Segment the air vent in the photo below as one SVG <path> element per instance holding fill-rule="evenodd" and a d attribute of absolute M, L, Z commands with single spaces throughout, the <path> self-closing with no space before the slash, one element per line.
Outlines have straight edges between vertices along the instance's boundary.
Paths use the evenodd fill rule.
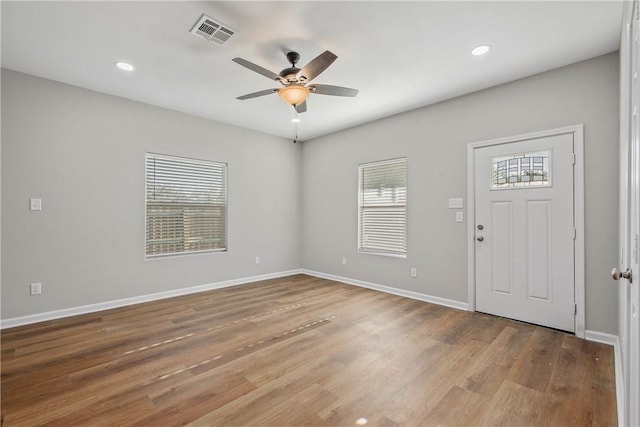
<path fill-rule="evenodd" d="M 193 27 L 190 32 L 195 35 L 204 39 L 210 42 L 213 42 L 219 45 L 225 45 L 237 32 L 237 31 L 224 24 L 221 23 L 203 14 L 196 24 Z"/>

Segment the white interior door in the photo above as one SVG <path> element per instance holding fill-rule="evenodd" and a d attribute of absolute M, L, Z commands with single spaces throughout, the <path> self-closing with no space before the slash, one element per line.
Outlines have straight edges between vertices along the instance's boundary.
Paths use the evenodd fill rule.
<path fill-rule="evenodd" d="M 638 0 L 625 5 L 624 25 L 621 40 L 621 126 L 620 130 L 621 142 L 620 170 L 621 174 L 620 189 L 620 235 L 621 255 L 619 265 L 613 272 L 613 277 L 620 282 L 620 314 L 619 333 L 621 346 L 623 387 L 618 398 L 624 409 L 620 414 L 619 425 L 640 426 L 640 297 L 638 272 L 640 272 L 640 139 L 640 53 L 638 9 Z"/>
<path fill-rule="evenodd" d="M 573 166 L 575 162 L 573 132 L 474 148 L 474 197 L 476 310 L 568 331 L 575 331 L 574 264 L 574 181 Z"/>
<path fill-rule="evenodd" d="M 639 242 L 640 238 L 640 113 L 640 83 L 637 78 L 640 71 L 640 53 L 638 7 L 636 1 L 636 9 L 631 22 L 631 33 L 632 37 L 631 50 L 632 81 L 631 94 L 631 107 L 632 117 L 631 121 L 630 158 L 630 173 L 628 209 L 630 245 L 630 270 L 626 273 L 625 285 L 629 291 L 629 340 L 628 347 L 629 373 L 627 377 L 629 402 L 629 425 L 640 426 L 640 295 L 638 283 L 640 268 Z M 633 281 L 633 274 L 637 275 Z"/>
<path fill-rule="evenodd" d="M 640 136 L 638 92 L 636 87 L 631 146 L 632 159 L 631 164 L 631 183 L 630 187 L 631 201 L 629 208 L 631 247 L 631 255 L 630 270 L 626 272 L 625 277 L 626 285 L 629 289 L 629 297 L 630 303 L 628 316 L 629 320 L 629 374 L 627 378 L 629 383 L 629 411 L 630 421 L 629 425 L 640 426 L 640 302 L 639 281 L 640 263 L 639 244 L 640 232 Z M 640 52 L 638 48 L 636 38 L 636 52 Z M 633 278 L 632 274 L 636 274 L 634 282 Z"/>

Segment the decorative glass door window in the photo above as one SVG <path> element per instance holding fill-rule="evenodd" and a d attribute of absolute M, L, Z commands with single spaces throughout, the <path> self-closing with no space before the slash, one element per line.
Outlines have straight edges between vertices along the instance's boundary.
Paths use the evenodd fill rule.
<path fill-rule="evenodd" d="M 550 161 L 550 150 L 544 151 L 506 156 L 492 157 L 492 176 L 491 189 L 502 189 L 536 187 L 547 187 L 551 186 Z"/>

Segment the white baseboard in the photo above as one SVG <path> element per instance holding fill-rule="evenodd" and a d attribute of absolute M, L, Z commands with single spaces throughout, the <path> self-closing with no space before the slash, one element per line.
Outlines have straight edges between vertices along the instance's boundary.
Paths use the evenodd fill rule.
<path fill-rule="evenodd" d="M 75 307 L 31 315 L 0 320 L 0 329 L 4 329 L 19 326 L 51 320 L 83 314 L 92 313 L 115 308 L 174 297 L 184 295 L 212 290 L 270 279 L 288 276 L 296 274 L 301 274 L 303 270 L 297 269 L 285 271 L 218 282 L 139 296 L 121 299 L 105 302 Z"/>
<path fill-rule="evenodd" d="M 457 301 L 425 294 L 382 285 L 355 279 L 303 269 L 300 273 L 352 285 L 362 287 L 387 293 L 409 298 L 457 309 L 462 310 L 468 310 L 468 303 Z"/>
<path fill-rule="evenodd" d="M 612 334 L 595 331 L 589 330 L 585 330 L 585 339 L 592 341 L 611 345 L 616 347 L 618 342 L 618 336 Z"/>
<path fill-rule="evenodd" d="M 101 311 L 131 305 L 217 289 L 297 274 L 306 274 L 379 291 L 467 311 L 468 307 L 466 303 L 385 286 L 363 281 L 302 269 L 291 270 L 212 283 L 162 292 L 75 307 L 42 313 L 0 320 L 0 330 L 30 324 Z"/>
<path fill-rule="evenodd" d="M 596 342 L 612 345 L 614 349 L 615 379 L 616 383 L 616 396 L 618 420 L 618 425 L 624 425 L 624 418 L 625 410 L 624 406 L 625 402 L 624 389 L 624 384 L 621 349 L 620 344 L 619 337 L 616 335 L 594 331 L 585 330 L 585 339 Z"/>
<path fill-rule="evenodd" d="M 619 339 L 616 335 L 616 341 L 614 345 L 615 370 L 616 386 L 616 397 L 618 417 L 618 425 L 622 426 L 625 425 L 625 392 L 623 370 L 621 348 Z"/>

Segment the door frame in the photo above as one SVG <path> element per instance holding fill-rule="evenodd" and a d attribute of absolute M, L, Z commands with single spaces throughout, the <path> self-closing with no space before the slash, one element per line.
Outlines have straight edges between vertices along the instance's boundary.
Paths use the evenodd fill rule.
<path fill-rule="evenodd" d="M 585 245 L 584 212 L 584 128 L 583 124 L 512 136 L 476 142 L 467 144 L 467 193 L 468 207 L 467 220 L 468 296 L 468 311 L 476 311 L 475 227 L 475 150 L 483 147 L 506 144 L 528 140 L 572 133 L 574 146 L 574 203 L 573 216 L 575 232 L 574 249 L 574 295 L 576 307 L 575 324 L 575 335 L 580 338 L 585 338 Z"/>

